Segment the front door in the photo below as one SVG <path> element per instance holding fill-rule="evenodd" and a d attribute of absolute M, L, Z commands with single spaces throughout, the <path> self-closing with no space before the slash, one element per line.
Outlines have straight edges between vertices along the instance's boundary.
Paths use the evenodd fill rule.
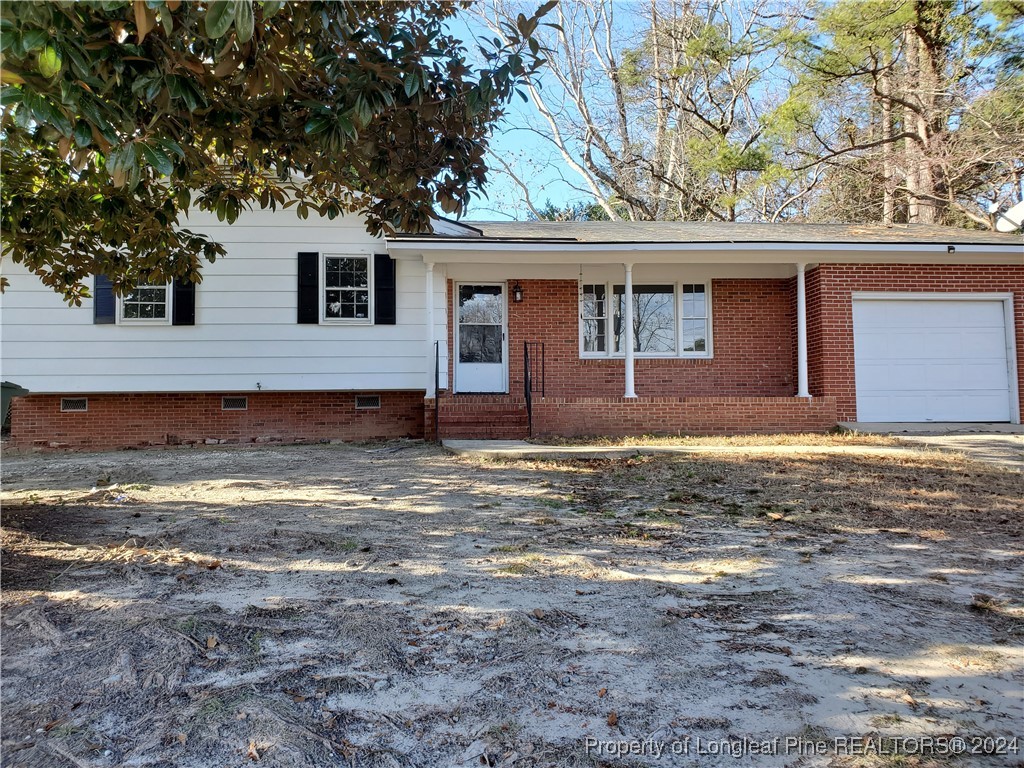
<path fill-rule="evenodd" d="M 505 326 L 506 313 L 504 284 L 457 284 L 455 313 L 456 323 L 455 391 L 469 393 L 507 393 L 507 356 Z"/>

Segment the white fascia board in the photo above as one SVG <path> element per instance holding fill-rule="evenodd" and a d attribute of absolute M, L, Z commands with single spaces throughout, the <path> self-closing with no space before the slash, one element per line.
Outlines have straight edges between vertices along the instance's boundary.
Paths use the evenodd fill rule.
<path fill-rule="evenodd" d="M 1024 264 L 1024 245 L 951 244 L 956 250 L 950 254 L 947 244 L 868 243 L 696 243 L 646 242 L 629 243 L 493 241 L 404 239 L 386 241 L 391 253 L 412 252 L 431 262 L 507 263 L 511 260 L 521 263 L 621 263 L 628 255 L 635 260 L 637 254 L 643 254 L 643 260 L 650 262 L 696 262 L 773 263 L 802 261 L 808 263 L 851 263 Z"/>

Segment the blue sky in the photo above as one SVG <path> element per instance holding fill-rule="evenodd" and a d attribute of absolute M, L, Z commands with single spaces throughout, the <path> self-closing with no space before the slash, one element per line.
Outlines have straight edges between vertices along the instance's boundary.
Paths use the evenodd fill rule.
<path fill-rule="evenodd" d="M 577 201 L 592 201 L 591 196 L 573 188 L 563 177 L 573 180 L 571 171 L 553 145 L 524 126 L 541 126 L 542 119 L 531 102 L 523 102 L 517 95 L 509 106 L 507 118 L 497 127 L 491 142 L 491 154 L 521 169 L 530 181 L 531 194 L 536 205 L 542 205 L 549 199 L 558 206 Z M 489 182 L 485 190 L 486 195 L 471 202 L 465 220 L 493 220 L 526 219 L 528 211 L 522 190 L 499 167 L 492 167 Z M 468 14 L 462 13 L 448 25 L 454 34 L 467 42 L 467 49 L 472 53 L 475 49 L 472 42 L 474 34 L 492 37 L 482 25 Z"/>

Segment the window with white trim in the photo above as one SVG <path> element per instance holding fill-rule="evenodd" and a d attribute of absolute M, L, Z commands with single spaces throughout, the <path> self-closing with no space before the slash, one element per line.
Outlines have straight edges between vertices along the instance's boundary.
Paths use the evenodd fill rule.
<path fill-rule="evenodd" d="M 708 335 L 708 307 L 707 296 L 704 284 L 683 284 L 681 288 L 682 296 L 682 315 L 681 319 L 682 333 L 682 340 L 681 349 L 683 354 L 706 354 L 708 347 L 707 343 Z"/>
<path fill-rule="evenodd" d="M 120 297 L 119 306 L 119 314 L 121 323 L 151 323 L 155 324 L 170 323 L 171 319 L 171 293 L 169 284 L 139 284 L 129 289 Z"/>
<path fill-rule="evenodd" d="M 323 278 L 321 283 L 323 287 L 323 316 L 326 321 L 361 323 L 370 323 L 372 318 L 371 295 L 371 258 L 367 255 L 333 255 L 325 254 L 322 261 Z"/>
<path fill-rule="evenodd" d="M 582 353 L 605 353 L 607 349 L 606 285 L 601 284 L 585 284 L 582 288 L 580 301 L 581 305 L 581 321 Z"/>
<path fill-rule="evenodd" d="M 668 358 L 675 357 L 710 357 L 709 291 L 706 283 L 685 283 L 681 284 L 634 284 L 633 292 L 634 352 L 639 356 Z M 580 283 L 580 353 L 582 357 L 624 357 L 625 288 L 623 284 Z"/>

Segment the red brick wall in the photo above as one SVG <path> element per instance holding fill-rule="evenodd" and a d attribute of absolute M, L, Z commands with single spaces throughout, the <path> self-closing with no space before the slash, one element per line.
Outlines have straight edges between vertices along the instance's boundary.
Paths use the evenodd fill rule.
<path fill-rule="evenodd" d="M 356 410 L 354 392 L 248 392 L 248 411 L 222 411 L 220 393 L 153 394 L 114 394 L 88 395 L 88 413 L 61 413 L 59 395 L 33 395 L 13 399 L 11 443 L 17 447 L 82 448 L 94 449 L 219 441 L 234 443 L 257 442 L 296 442 L 329 439 L 354 440 L 424 436 L 424 406 L 423 391 L 380 392 L 381 409 Z"/>
<path fill-rule="evenodd" d="M 810 386 L 812 394 L 836 397 L 839 421 L 856 420 L 856 403 L 852 303 L 852 292 L 943 292 L 1014 293 L 1014 299 L 1019 391 L 1024 392 L 1024 266 L 999 265 L 838 265 L 826 264 L 813 269 L 808 276 L 808 341 Z"/>
<path fill-rule="evenodd" d="M 796 384 L 795 319 L 795 283 L 793 279 L 714 280 L 712 284 L 712 328 L 714 352 L 713 359 L 654 359 L 637 357 L 635 363 L 635 389 L 639 397 L 744 396 L 794 396 Z M 525 294 L 522 303 L 509 302 L 509 393 L 520 396 L 523 385 L 523 341 L 542 341 L 545 345 L 546 394 L 550 397 L 621 397 L 624 385 L 624 361 L 620 359 L 581 359 L 579 351 L 578 308 L 578 283 L 574 280 L 508 280 L 509 287 L 519 282 Z M 452 281 L 449 281 L 449 345 L 454 331 L 452 312 Z"/>
<path fill-rule="evenodd" d="M 825 431 L 836 424 L 836 404 L 833 398 L 712 397 L 676 398 L 657 397 L 634 400 L 603 398 L 550 398 L 534 404 L 534 434 L 570 436 L 588 435 L 693 434 L 718 434 L 816 432 Z"/>

